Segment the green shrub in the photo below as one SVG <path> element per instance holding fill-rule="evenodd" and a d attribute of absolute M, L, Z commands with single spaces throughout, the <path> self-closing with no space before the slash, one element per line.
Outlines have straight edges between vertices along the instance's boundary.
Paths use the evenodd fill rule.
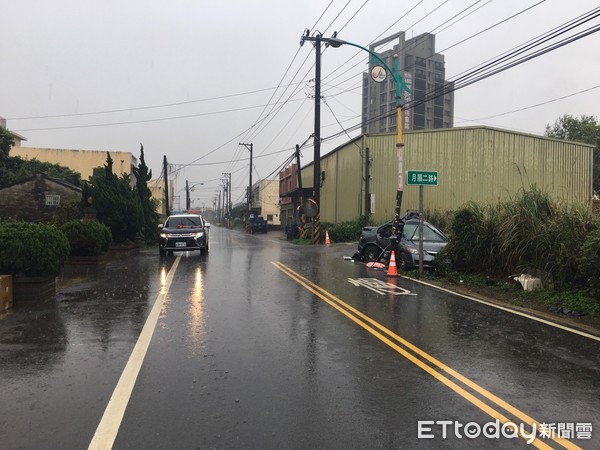
<path fill-rule="evenodd" d="M 81 201 L 70 201 L 72 202 L 62 203 L 56 208 L 52 217 L 51 223 L 52 223 L 58 227 L 60 227 L 67 222 L 81 218 L 83 214 Z"/>
<path fill-rule="evenodd" d="M 0 222 L 0 240 L 3 244 L 0 248 L 0 273 L 11 274 L 17 274 L 22 273 L 29 276 L 47 276 L 57 275 L 60 269 L 69 253 L 69 243 L 64 234 L 55 225 L 37 224 L 31 224 L 19 221 Z"/>
<path fill-rule="evenodd" d="M 353 221 L 342 222 L 337 224 L 333 224 L 328 222 L 321 222 L 321 234 L 320 238 L 321 242 L 325 242 L 325 233 L 328 232 L 331 241 L 336 242 L 348 242 L 357 241 L 360 237 L 362 228 L 366 222 L 365 216 Z"/>
<path fill-rule="evenodd" d="M 110 245 L 112 238 L 111 232 L 109 228 L 99 222 L 91 220 L 73 220 L 63 225 L 61 229 L 67 238 L 71 247 L 70 254 L 74 256 L 97 256 L 107 251 Z"/>

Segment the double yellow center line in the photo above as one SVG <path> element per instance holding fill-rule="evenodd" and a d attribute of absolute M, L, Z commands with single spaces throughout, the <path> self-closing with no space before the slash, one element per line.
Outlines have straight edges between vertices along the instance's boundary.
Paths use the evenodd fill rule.
<path fill-rule="evenodd" d="M 271 262 L 275 267 L 302 286 L 393 349 L 404 357 L 493 418 L 504 424 L 516 422 L 465 389 L 470 389 L 524 423 L 539 430 L 541 424 L 526 414 L 483 388 L 393 332 L 361 312 L 280 262 Z M 581 449 L 578 446 L 563 438 L 557 437 L 551 437 L 553 441 L 567 449 Z M 548 449 L 553 448 L 536 437 L 531 444 L 540 449 Z M 446 375 L 453 377 L 456 381 L 450 380 Z M 465 387 L 460 386 L 457 382 L 461 383 Z M 520 436 L 526 439 L 525 435 Z"/>

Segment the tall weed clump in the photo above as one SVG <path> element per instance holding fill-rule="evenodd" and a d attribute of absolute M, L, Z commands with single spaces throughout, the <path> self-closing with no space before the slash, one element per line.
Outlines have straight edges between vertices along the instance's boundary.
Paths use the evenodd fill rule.
<path fill-rule="evenodd" d="M 591 284 L 595 276 L 599 278 L 597 287 L 600 291 L 600 268 L 595 272 L 589 267 L 595 261 L 600 262 L 600 256 L 595 256 L 594 250 L 600 255 L 600 234 L 597 240 L 590 238 L 589 233 L 597 228 L 589 208 L 560 205 L 552 201 L 547 193 L 534 187 L 498 205 L 483 206 L 471 202 L 455 213 L 450 229 L 450 240 L 443 254 L 453 269 L 463 272 L 505 277 L 526 272 L 542 278 L 545 283 L 559 289 L 580 286 L 584 283 Z M 587 241 L 586 256 L 582 258 L 582 245 Z"/>
<path fill-rule="evenodd" d="M 497 267 L 497 214 L 492 208 L 483 206 L 472 202 L 457 210 L 448 229 L 450 237 L 448 244 L 441 254 L 441 259 L 448 259 L 453 269 L 463 272 L 480 273 L 494 273 Z"/>
<path fill-rule="evenodd" d="M 551 253 L 555 239 L 549 232 L 549 223 L 555 218 L 556 210 L 548 195 L 534 188 L 529 191 L 524 191 L 517 197 L 500 205 L 499 244 L 499 256 L 505 273 L 511 274 L 521 271 L 547 271 L 549 260 L 547 256 Z"/>

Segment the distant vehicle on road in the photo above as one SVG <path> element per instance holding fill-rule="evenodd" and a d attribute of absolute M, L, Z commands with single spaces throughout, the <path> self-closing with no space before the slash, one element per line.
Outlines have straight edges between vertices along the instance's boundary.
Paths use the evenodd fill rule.
<path fill-rule="evenodd" d="M 267 233 L 267 223 L 263 216 L 258 216 L 250 219 L 251 225 L 251 232 L 254 233 Z"/>
<path fill-rule="evenodd" d="M 188 251 L 199 250 L 202 255 L 209 252 L 209 228 L 205 226 L 205 222 L 201 216 L 196 214 L 178 214 L 169 216 L 161 228 L 159 239 L 159 252 L 162 257 L 168 252 L 181 251 Z"/>
<path fill-rule="evenodd" d="M 358 251 L 365 261 L 376 261 L 389 258 L 391 250 L 390 236 L 392 235 L 392 221 L 382 225 L 364 227 L 358 245 Z M 399 266 L 405 270 L 418 267 L 419 263 L 419 219 L 415 216 L 403 220 L 402 232 L 397 251 L 396 258 Z M 435 257 L 448 242 L 447 236 L 433 225 L 423 221 L 423 268 L 433 268 Z"/>

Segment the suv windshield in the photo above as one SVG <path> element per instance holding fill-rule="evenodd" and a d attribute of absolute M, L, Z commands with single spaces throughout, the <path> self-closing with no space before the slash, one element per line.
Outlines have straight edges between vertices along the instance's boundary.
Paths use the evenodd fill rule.
<path fill-rule="evenodd" d="M 195 228 L 202 227 L 202 223 L 200 217 L 196 217 L 190 216 L 192 217 L 170 217 L 167 221 L 165 225 L 166 228 L 191 228 L 191 227 Z"/>

